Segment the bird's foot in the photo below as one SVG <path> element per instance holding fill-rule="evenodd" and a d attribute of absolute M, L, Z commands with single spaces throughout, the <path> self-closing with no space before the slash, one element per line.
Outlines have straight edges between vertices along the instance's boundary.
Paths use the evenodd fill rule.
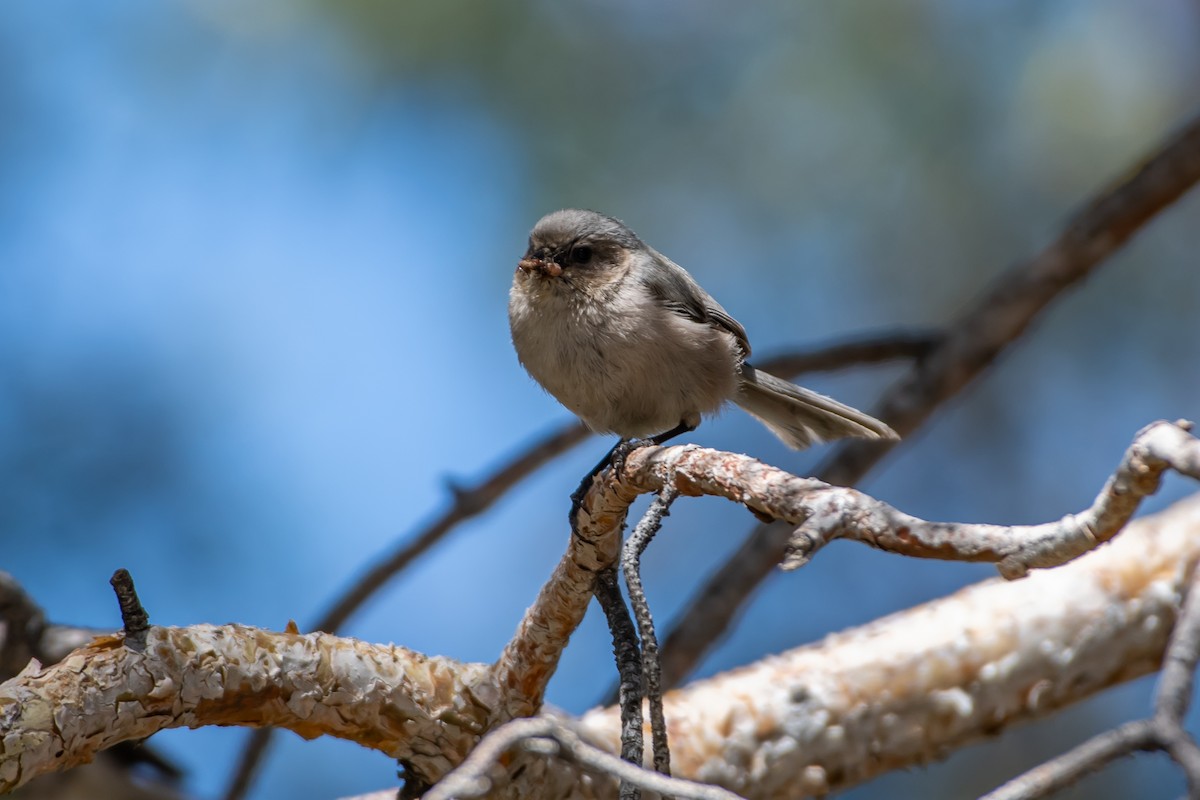
<path fill-rule="evenodd" d="M 583 479 L 571 496 L 571 508 L 569 514 L 569 519 L 573 528 L 577 514 L 581 507 L 582 500 L 596 476 L 607 468 L 612 468 L 617 471 L 623 469 L 628 456 L 641 447 L 658 444 L 652 437 L 644 439 L 622 439 L 601 459 Z"/>

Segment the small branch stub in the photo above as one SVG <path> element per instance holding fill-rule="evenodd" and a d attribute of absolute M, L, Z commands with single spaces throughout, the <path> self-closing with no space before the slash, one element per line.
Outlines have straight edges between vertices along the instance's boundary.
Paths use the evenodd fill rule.
<path fill-rule="evenodd" d="M 138 652 L 144 651 L 149 629 L 149 616 L 137 595 L 129 570 L 122 568 L 115 571 L 110 581 L 118 600 L 121 614 L 126 646 Z"/>

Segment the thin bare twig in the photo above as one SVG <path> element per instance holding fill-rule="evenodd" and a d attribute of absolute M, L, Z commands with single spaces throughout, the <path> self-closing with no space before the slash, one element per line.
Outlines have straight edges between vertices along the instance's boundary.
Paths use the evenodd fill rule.
<path fill-rule="evenodd" d="M 465 800 L 482 797 L 497 788 L 498 780 L 493 776 L 503 754 L 520 745 L 534 744 L 534 752 L 545 753 L 546 747 L 535 744 L 540 740 L 552 740 L 555 746 L 551 753 L 578 763 L 590 771 L 600 774 L 616 776 L 622 781 L 643 790 L 690 800 L 739 800 L 739 796 L 722 788 L 669 777 L 627 762 L 584 742 L 577 733 L 564 723 L 548 717 L 533 717 L 512 721 L 488 734 L 460 766 L 447 775 L 424 795 L 424 800 Z"/>
<path fill-rule="evenodd" d="M 1148 156 L 1138 161 L 1139 167 L 1086 203 L 1053 243 L 1036 256 L 999 276 L 946 332 L 939 344 L 886 393 L 874 413 L 904 437 L 919 428 L 934 412 L 987 369 L 1003 351 L 1016 341 L 1051 302 L 1092 273 L 1099 264 L 1200 180 L 1200 118 L 1195 118 Z M 791 530 L 777 526 L 759 526 L 734 555 L 699 589 L 664 644 L 664 679 L 669 687 L 678 684 L 727 629 L 754 590 L 786 555 Z M 837 486 L 857 483 L 891 448 L 890 444 L 856 441 L 842 444 L 816 475 Z"/>
<path fill-rule="evenodd" d="M 863 334 L 815 348 L 787 352 L 756 362 L 761 369 L 784 377 L 793 378 L 803 374 L 841 370 L 846 368 L 902 360 L 921 361 L 934 352 L 944 337 L 944 332 L 936 330 L 898 330 Z"/>
<path fill-rule="evenodd" d="M 659 647 L 649 606 L 646 598 L 640 573 L 640 560 L 646 548 L 661 527 L 664 517 L 669 515 L 670 506 L 678 495 L 678 490 L 669 482 L 661 490 L 623 547 L 621 563 L 641 640 L 643 684 L 648 706 L 651 725 L 653 762 L 655 770 L 666 775 L 670 775 L 670 755 L 663 704 Z"/>
<path fill-rule="evenodd" d="M 1031 800 L 1049 795 L 1068 787 L 1112 762 L 1128 756 L 1137 751 L 1157 749 L 1157 738 L 1152 724 L 1144 719 L 1123 725 L 1093 738 L 1067 753 L 1044 763 L 984 796 L 979 800 Z"/>
<path fill-rule="evenodd" d="M 637 634 L 620 592 L 616 569 L 611 567 L 601 571 L 596 578 L 595 595 L 605 615 L 613 641 L 613 650 L 619 677 L 618 700 L 621 724 L 621 760 L 641 766 L 644 754 L 642 692 L 644 678 Z M 641 790 L 634 784 L 622 780 L 619 791 L 620 800 L 639 800 Z"/>

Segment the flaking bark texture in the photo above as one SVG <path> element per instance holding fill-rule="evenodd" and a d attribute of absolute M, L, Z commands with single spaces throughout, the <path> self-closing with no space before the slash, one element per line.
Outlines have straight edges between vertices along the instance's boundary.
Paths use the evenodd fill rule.
<path fill-rule="evenodd" d="M 143 654 L 124 647 L 121 636 L 100 637 L 48 669 L 33 661 L 19 676 L 0 687 L 0 791 L 11 789 L 41 773 L 89 762 L 96 753 L 121 741 L 140 739 L 165 728 L 213 725 L 281 726 L 308 738 L 329 735 L 350 739 L 405 761 L 423 776 L 437 777 L 462 760 L 485 729 L 489 711 L 485 666 L 427 657 L 399 647 L 374 645 L 324 634 L 273 633 L 240 625 L 201 625 L 184 628 L 151 627 Z"/>
<path fill-rule="evenodd" d="M 1064 567 L 1014 582 L 996 580 L 666 695 L 675 773 L 681 777 L 720 784 L 752 798 L 800 797 L 840 789 L 895 768 L 923 763 L 1023 719 L 1044 715 L 1111 685 L 1156 670 L 1179 607 L 1181 583 L 1200 556 L 1200 495 L 1137 522 L 1100 551 Z M 348 738 L 418 765 L 431 777 L 462 761 L 492 709 L 485 667 L 319 634 L 270 633 L 244 626 L 200 626 L 183 629 L 152 627 L 144 655 L 123 648 L 118 637 L 102 638 L 51 668 L 32 667 L 0 688 L 0 788 L 7 789 L 39 773 L 83 763 L 104 747 L 172 726 L 277 724 L 309 737 L 325 734 Z M 495 794 L 504 797 L 615 797 L 616 784 L 551 758 L 523 755 L 508 764 L 527 768 Z M 581 718 L 588 739 L 616 753 L 618 728 L 611 708 Z"/>

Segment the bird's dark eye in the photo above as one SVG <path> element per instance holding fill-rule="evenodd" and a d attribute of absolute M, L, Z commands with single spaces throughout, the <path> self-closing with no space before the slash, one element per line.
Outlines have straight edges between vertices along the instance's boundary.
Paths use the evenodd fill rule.
<path fill-rule="evenodd" d="M 593 256 L 593 250 L 591 246 L 581 244 L 573 247 L 570 253 L 570 259 L 573 264 L 585 265 L 590 262 Z"/>

